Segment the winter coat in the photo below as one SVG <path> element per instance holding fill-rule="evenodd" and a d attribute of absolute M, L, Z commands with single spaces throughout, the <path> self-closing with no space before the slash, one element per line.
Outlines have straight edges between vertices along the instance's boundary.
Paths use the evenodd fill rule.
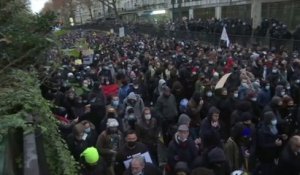
<path fill-rule="evenodd" d="M 144 118 L 142 120 L 137 123 L 136 128 L 137 133 L 139 137 L 139 140 L 143 143 L 147 145 L 153 145 L 157 144 L 159 131 L 159 127 L 155 118 L 151 118 L 149 121 L 149 123 L 148 124 Z"/>
<path fill-rule="evenodd" d="M 122 134 L 119 130 L 117 133 L 113 134 L 109 134 L 107 130 L 105 130 L 99 135 L 97 141 L 96 146 L 100 152 L 101 154 L 107 162 L 111 161 L 112 151 L 116 151 L 116 152 L 120 149 L 123 144 Z"/>
<path fill-rule="evenodd" d="M 168 161 L 167 161 L 172 173 L 174 170 L 174 168 L 177 162 L 182 161 L 186 162 L 187 163 L 189 167 L 191 167 L 193 162 L 197 155 L 198 149 L 197 149 L 194 141 L 190 139 L 189 139 L 184 142 L 180 142 L 182 141 L 178 140 L 178 136 L 177 133 L 176 133 L 173 139 L 169 144 L 168 149 Z"/>
<path fill-rule="evenodd" d="M 73 134 L 72 132 L 68 137 L 66 141 L 68 146 L 71 153 L 77 161 L 80 159 L 80 155 L 85 149 L 89 147 L 87 140 L 83 141 L 85 140 L 77 140 Z"/>
<path fill-rule="evenodd" d="M 268 125 L 264 124 L 258 129 L 257 147 L 258 146 L 257 150 L 257 154 L 260 160 L 265 163 L 269 163 L 273 162 L 275 158 L 278 158 L 281 146 L 276 146 L 275 141 L 279 138 L 279 134 L 273 134 L 270 130 Z"/>
<path fill-rule="evenodd" d="M 257 102 L 260 107 L 263 107 L 268 104 L 271 100 L 271 94 L 270 90 L 262 89 L 258 92 L 257 98 Z"/>
<path fill-rule="evenodd" d="M 281 175 L 285 174 L 292 175 L 299 175 L 300 171 L 300 153 L 295 153 L 291 150 L 290 145 L 287 145 L 284 150 L 283 150 L 279 159 L 279 162 L 277 171 L 277 175 Z"/>
<path fill-rule="evenodd" d="M 227 141 L 224 146 L 224 151 L 227 158 L 229 162 L 229 165 L 231 170 L 235 170 L 240 169 L 242 164 L 241 163 L 241 159 L 239 147 L 235 141 L 230 137 Z"/>
<path fill-rule="evenodd" d="M 144 104 L 143 100 L 139 95 L 132 93 L 130 93 L 124 100 L 124 108 L 125 110 L 130 106 L 133 108 L 135 116 L 136 116 L 138 121 L 142 119 L 141 118 L 144 108 Z M 136 102 L 134 106 L 131 106 L 131 105 L 130 103 L 129 105 L 129 100 L 130 100 L 132 99 L 136 100 Z"/>
<path fill-rule="evenodd" d="M 159 96 L 159 99 L 158 97 L 157 102 L 155 108 L 158 113 L 159 113 L 160 117 L 161 118 L 165 120 L 172 121 L 176 121 L 176 116 L 177 118 L 178 112 L 177 107 L 176 100 L 173 94 L 172 94 L 168 97 L 167 97 L 163 95 Z"/>
<path fill-rule="evenodd" d="M 115 167 L 116 173 L 117 174 L 122 174 L 124 172 L 125 168 L 124 164 L 122 163 L 125 161 L 131 159 L 134 155 L 138 154 L 142 154 L 148 152 L 148 149 L 146 145 L 140 142 L 137 142 L 135 147 L 133 149 L 129 149 L 127 145 L 126 144 L 122 146 L 119 150 L 117 154 L 116 161 L 117 163 Z"/>
<path fill-rule="evenodd" d="M 201 119 L 200 112 L 202 108 L 202 105 L 198 104 L 196 104 L 195 100 L 191 99 L 188 103 L 187 109 L 187 113 L 191 119 L 191 121 L 190 126 L 193 127 L 200 127 Z"/>

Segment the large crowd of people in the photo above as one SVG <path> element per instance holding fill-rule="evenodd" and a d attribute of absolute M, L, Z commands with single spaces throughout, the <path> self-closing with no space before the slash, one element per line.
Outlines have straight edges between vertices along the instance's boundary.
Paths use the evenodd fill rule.
<path fill-rule="evenodd" d="M 158 38 L 140 34 L 132 34 L 121 38 L 116 35 L 76 30 L 61 37 L 62 45 L 67 48 L 74 47 L 74 43 L 84 38 L 89 47 L 94 51 L 92 55 L 86 55 L 80 52 L 79 57 L 64 57 L 60 70 L 55 72 L 41 87 L 43 96 L 54 103 L 52 110 L 59 123 L 60 131 L 76 161 L 80 162 L 82 175 L 159 175 L 163 174 L 174 175 L 237 175 L 250 173 L 254 175 L 298 175 L 300 171 L 300 95 L 300 61 L 298 52 L 277 51 L 261 47 L 245 48 L 234 44 L 228 48 L 201 45 L 198 41 L 180 41 L 173 38 Z"/>

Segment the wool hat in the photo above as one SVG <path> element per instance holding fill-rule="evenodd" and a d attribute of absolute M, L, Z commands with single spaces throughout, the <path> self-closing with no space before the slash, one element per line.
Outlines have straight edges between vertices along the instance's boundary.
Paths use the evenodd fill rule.
<path fill-rule="evenodd" d="M 211 163 L 218 163 L 222 162 L 226 160 L 224 151 L 220 148 L 218 147 L 216 147 L 212 149 L 208 154 L 208 161 Z"/>
<path fill-rule="evenodd" d="M 83 157 L 84 157 L 84 158 L 86 162 L 86 163 L 91 164 L 95 164 L 99 161 L 100 157 L 98 151 L 95 147 L 90 147 L 88 148 L 87 148 L 82 152 L 80 156 Z"/>
<path fill-rule="evenodd" d="M 179 125 L 178 129 L 176 130 L 181 131 L 189 131 L 189 127 L 187 125 L 183 124 L 184 125 Z"/>
<path fill-rule="evenodd" d="M 189 116 L 185 114 L 181 114 L 179 117 L 178 122 L 177 121 L 178 126 L 183 125 L 189 125 L 191 120 Z"/>

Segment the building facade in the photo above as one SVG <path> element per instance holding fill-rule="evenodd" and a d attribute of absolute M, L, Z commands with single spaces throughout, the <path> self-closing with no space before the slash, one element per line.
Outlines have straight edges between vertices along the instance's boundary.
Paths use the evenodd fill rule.
<path fill-rule="evenodd" d="M 171 19 L 178 19 L 178 17 L 186 17 L 190 19 L 195 18 L 209 18 L 214 17 L 218 19 L 227 17 L 231 18 L 235 18 L 248 19 L 252 24 L 255 29 L 261 22 L 263 18 L 273 18 L 282 21 L 289 26 L 293 28 L 300 23 L 300 0 L 122 0 L 119 5 L 122 10 L 120 14 L 124 17 L 129 16 L 134 17 L 128 19 L 129 21 L 138 19 L 146 12 L 156 10 L 165 9 L 169 12 L 166 15 Z"/>
<path fill-rule="evenodd" d="M 264 18 L 272 18 L 277 19 L 288 25 L 291 28 L 295 28 L 300 22 L 300 0 L 117 0 L 117 6 L 119 14 L 124 21 L 137 22 L 137 21 L 150 22 L 155 22 L 158 20 L 165 20 L 180 19 L 182 16 L 190 19 L 199 19 L 197 18 L 205 19 L 214 17 L 218 19 L 223 18 L 239 18 L 245 20 L 247 20 L 252 23 L 253 28 L 256 28 Z M 94 20 L 96 19 L 114 16 L 113 10 L 104 5 L 98 0 L 93 0 L 92 10 L 90 12 L 85 4 L 79 0 L 77 0 L 73 3 L 76 3 L 75 13 L 75 24 L 83 24 L 92 20 L 91 13 Z M 162 15 L 151 15 L 152 12 L 157 10 L 166 10 L 166 13 Z"/>
<path fill-rule="evenodd" d="M 104 5 L 98 0 L 91 0 L 89 4 L 83 3 L 85 2 L 81 0 L 77 0 L 73 2 L 74 4 L 74 12 L 75 24 L 82 24 L 91 22 L 94 20 L 95 20 L 106 17 L 111 15 L 108 8 Z"/>

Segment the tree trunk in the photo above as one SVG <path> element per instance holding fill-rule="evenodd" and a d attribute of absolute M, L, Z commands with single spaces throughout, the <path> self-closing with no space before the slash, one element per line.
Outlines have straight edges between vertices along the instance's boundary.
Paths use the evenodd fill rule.
<path fill-rule="evenodd" d="M 91 7 L 88 7 L 89 12 L 91 20 L 92 22 L 93 20 L 93 16 Z"/>
<path fill-rule="evenodd" d="M 116 19 L 119 20 L 120 20 L 120 17 L 115 3 L 113 4 L 111 5 L 113 5 L 113 9 L 115 14 Z"/>

